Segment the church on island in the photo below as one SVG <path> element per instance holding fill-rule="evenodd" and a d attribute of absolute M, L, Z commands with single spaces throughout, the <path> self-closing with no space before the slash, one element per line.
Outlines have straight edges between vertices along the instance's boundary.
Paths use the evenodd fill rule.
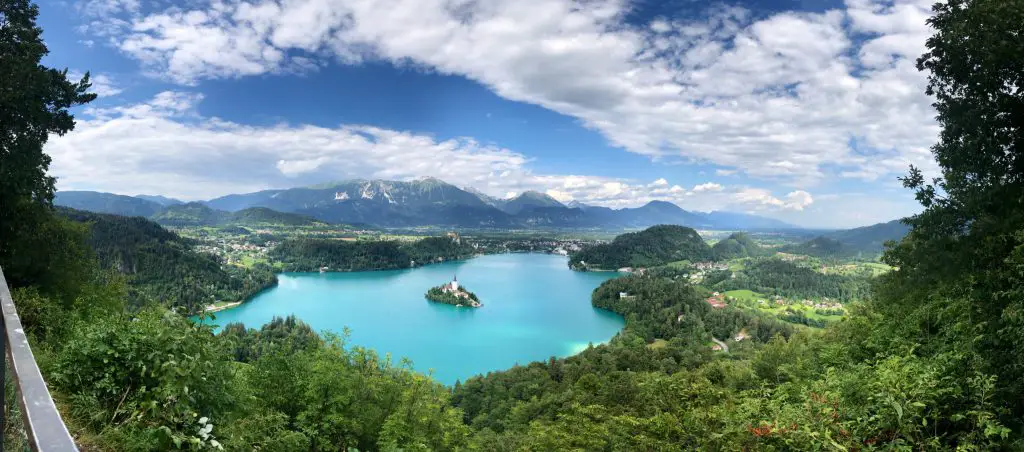
<path fill-rule="evenodd" d="M 456 274 L 451 282 L 443 285 L 431 288 L 426 295 L 427 299 L 434 302 L 449 304 L 458 307 L 468 306 L 476 308 L 482 306 L 475 294 L 467 290 L 459 284 Z"/>
<path fill-rule="evenodd" d="M 457 275 L 453 275 L 453 279 L 447 287 L 446 285 L 446 291 L 449 293 L 458 293 L 459 291 L 459 284 L 457 279 Z"/>

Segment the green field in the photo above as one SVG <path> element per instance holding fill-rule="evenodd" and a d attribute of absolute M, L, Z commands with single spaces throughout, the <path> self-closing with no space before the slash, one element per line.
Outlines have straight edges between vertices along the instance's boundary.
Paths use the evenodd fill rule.
<path fill-rule="evenodd" d="M 748 308 L 752 308 L 762 312 L 778 316 L 785 314 L 787 309 L 803 312 L 806 317 L 817 320 L 834 321 L 840 320 L 844 316 L 832 315 L 822 315 L 815 312 L 815 308 L 799 304 L 781 305 L 783 306 L 776 305 L 770 302 L 768 296 L 749 290 L 744 290 L 727 291 L 722 293 L 725 297 L 730 297 L 738 301 L 744 306 Z M 768 303 L 763 305 L 756 302 L 760 299 Z"/>
<path fill-rule="evenodd" d="M 748 290 L 742 289 L 744 290 L 737 290 L 727 291 L 722 294 L 727 297 L 731 297 L 741 301 L 746 301 L 755 302 L 759 299 L 768 299 L 765 295 Z"/>
<path fill-rule="evenodd" d="M 688 260 L 681 260 L 677 261 L 671 262 L 664 264 L 669 267 L 678 269 L 685 268 L 691 265 L 691 262 Z"/>
<path fill-rule="evenodd" d="M 664 348 L 669 344 L 666 340 L 658 338 L 658 339 L 653 340 L 655 341 L 647 345 L 647 347 L 651 349 L 660 349 Z"/>

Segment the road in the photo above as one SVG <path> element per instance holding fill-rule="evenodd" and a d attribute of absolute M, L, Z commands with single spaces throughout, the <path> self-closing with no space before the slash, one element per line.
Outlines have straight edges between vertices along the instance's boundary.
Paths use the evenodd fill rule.
<path fill-rule="evenodd" d="M 727 344 L 713 337 L 712 336 L 712 340 L 721 347 L 723 352 L 727 353 L 729 352 L 729 348 Z"/>

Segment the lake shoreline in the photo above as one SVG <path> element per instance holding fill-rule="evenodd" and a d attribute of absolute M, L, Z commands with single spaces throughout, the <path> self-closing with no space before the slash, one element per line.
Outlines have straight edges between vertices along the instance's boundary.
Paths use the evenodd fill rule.
<path fill-rule="evenodd" d="M 221 306 L 217 306 L 214 304 L 207 305 L 201 313 L 211 313 L 220 312 L 238 307 L 252 300 L 266 290 L 277 286 L 278 282 L 278 276 L 285 273 L 343 273 L 366 272 L 392 271 L 397 270 L 406 270 L 419 268 L 437 264 L 468 261 L 475 258 L 488 255 L 485 253 L 479 253 L 468 257 L 460 259 L 438 261 L 431 261 L 423 264 L 410 267 L 400 268 L 349 269 L 342 270 L 312 271 L 283 271 L 274 273 L 275 279 L 273 283 L 240 301 Z M 491 253 L 494 254 L 503 254 L 501 253 Z"/>
<path fill-rule="evenodd" d="M 412 360 L 418 372 L 428 373 L 433 370 L 438 381 L 449 386 L 473 376 L 553 357 L 564 358 L 583 353 L 591 343 L 596 347 L 613 339 L 626 326 L 624 317 L 612 311 L 592 306 L 592 291 L 606 280 L 615 277 L 613 271 L 589 274 L 570 271 L 564 264 L 566 258 L 549 253 L 495 253 L 470 259 L 408 269 L 382 269 L 390 271 L 341 272 L 331 275 L 308 272 L 281 272 L 279 286 L 241 304 L 216 312 L 216 320 L 203 320 L 218 330 L 227 324 L 240 323 L 257 329 L 275 317 L 294 315 L 317 331 L 338 332 L 350 330 L 352 344 Z M 426 288 L 453 277 L 454 273 L 475 291 L 487 309 L 457 308 L 423 299 Z"/>

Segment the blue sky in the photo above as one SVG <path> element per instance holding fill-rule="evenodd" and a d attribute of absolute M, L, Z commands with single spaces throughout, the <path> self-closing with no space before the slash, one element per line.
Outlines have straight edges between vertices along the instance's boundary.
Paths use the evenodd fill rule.
<path fill-rule="evenodd" d="M 160 194 L 188 200 L 352 178 L 410 179 L 431 176 L 498 196 L 539 189 L 561 200 L 618 207 L 635 206 L 660 198 L 694 211 L 724 210 L 755 213 L 810 227 L 850 227 L 886 221 L 913 213 L 919 208 L 896 180 L 913 163 L 934 174 L 936 167 L 927 149 L 939 133 L 921 75 L 912 64 L 925 47 L 930 0 L 746 1 L 714 4 L 694 1 L 444 0 L 193 0 L 187 1 L 93 0 L 77 2 L 42 2 L 40 22 L 50 52 L 45 64 L 93 74 L 98 100 L 78 110 L 78 129 L 47 144 L 60 189 L 86 189 L 128 194 Z"/>

